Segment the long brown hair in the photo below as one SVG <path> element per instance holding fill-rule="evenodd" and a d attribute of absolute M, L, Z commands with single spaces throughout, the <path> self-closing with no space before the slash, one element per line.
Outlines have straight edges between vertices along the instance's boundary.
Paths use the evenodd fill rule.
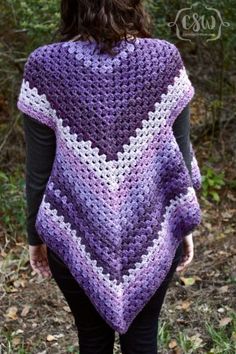
<path fill-rule="evenodd" d="M 82 40 L 88 40 L 92 37 L 100 46 L 100 52 L 109 52 L 111 55 L 114 54 L 112 48 L 114 44 L 123 38 L 127 41 L 131 38 L 134 39 L 137 37 L 151 37 L 150 29 L 152 25 L 150 17 L 143 4 L 143 0 L 61 0 L 61 19 L 59 31 L 63 41 L 71 40 L 77 37 Z"/>

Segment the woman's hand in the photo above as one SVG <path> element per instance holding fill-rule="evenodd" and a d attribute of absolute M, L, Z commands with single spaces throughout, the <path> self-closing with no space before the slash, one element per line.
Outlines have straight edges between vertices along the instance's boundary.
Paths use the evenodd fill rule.
<path fill-rule="evenodd" d="M 194 254 L 194 246 L 192 234 L 191 232 L 190 234 L 184 237 L 183 242 L 183 254 L 180 262 L 177 268 L 175 269 L 178 271 L 182 271 L 186 269 L 187 265 L 189 265 L 191 262 L 193 258 Z"/>
<path fill-rule="evenodd" d="M 34 245 L 36 246 L 29 245 L 29 250 L 30 264 L 33 270 L 40 275 L 44 277 L 51 277 L 51 272 L 48 264 L 47 251 L 46 244 L 42 244 L 38 245 Z"/>

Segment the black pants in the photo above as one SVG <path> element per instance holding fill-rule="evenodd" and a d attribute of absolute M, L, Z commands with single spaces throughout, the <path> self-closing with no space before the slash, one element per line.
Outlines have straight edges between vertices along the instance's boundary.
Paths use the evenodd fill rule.
<path fill-rule="evenodd" d="M 83 290 L 75 280 L 65 265 L 51 249 L 47 247 L 49 264 L 52 275 L 63 294 L 73 314 L 78 332 L 80 354 L 112 354 L 115 336 L 115 332 L 101 317 Z M 168 286 L 171 280 L 182 255 L 183 249 L 181 243 L 177 250 L 171 267 L 165 279 L 162 284 L 144 307 L 138 314 L 131 324 L 127 332 L 119 335 L 121 350 L 123 354 L 157 354 L 158 319 Z"/>

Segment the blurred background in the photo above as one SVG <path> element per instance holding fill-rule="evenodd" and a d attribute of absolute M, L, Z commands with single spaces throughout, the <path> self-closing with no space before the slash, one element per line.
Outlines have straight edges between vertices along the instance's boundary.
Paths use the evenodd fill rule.
<path fill-rule="evenodd" d="M 196 93 L 191 106 L 191 137 L 202 174 L 202 190 L 198 193 L 203 212 L 203 223 L 194 233 L 195 239 L 195 253 L 194 260 L 184 275 L 175 275 L 162 312 L 159 337 L 162 353 L 203 353 L 236 354 L 236 243 L 235 239 L 236 201 L 236 59 L 236 0 L 206 1 L 208 2 L 146 0 L 145 5 L 152 19 L 153 25 L 153 36 L 169 40 L 179 48 Z M 78 353 L 76 334 L 71 330 L 73 326 L 71 314 L 63 299 L 57 290 L 53 281 L 41 280 L 30 270 L 26 240 L 24 182 L 25 144 L 22 123 L 22 116 L 16 107 L 24 65 L 30 52 L 39 46 L 59 40 L 58 30 L 59 24 L 59 1 L 35 0 L 24 1 L 14 0 L 0 0 L 0 240 L 1 244 L 0 263 L 0 353 Z M 57 313 L 50 313 L 52 305 Z M 119 353 L 118 343 L 115 352 Z"/>

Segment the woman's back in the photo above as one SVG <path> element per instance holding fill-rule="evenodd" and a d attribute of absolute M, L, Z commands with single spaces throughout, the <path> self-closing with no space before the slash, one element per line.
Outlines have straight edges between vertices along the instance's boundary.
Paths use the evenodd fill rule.
<path fill-rule="evenodd" d="M 92 41 L 68 41 L 42 46 L 31 54 L 26 64 L 18 104 L 19 109 L 55 131 L 57 148 L 51 175 L 48 181 L 36 221 L 37 231 L 42 239 L 65 263 L 101 314 L 114 329 L 124 333 L 136 315 L 161 284 L 169 269 L 176 250 L 183 237 L 191 232 L 201 221 L 201 213 L 195 190 L 200 187 L 200 172 L 192 149 L 192 175 L 188 170 L 173 134 L 173 123 L 192 98 L 194 91 L 177 48 L 167 41 L 153 38 L 137 38 L 132 42 L 121 41 L 117 44 L 118 54 L 114 57 L 96 52 L 96 44 Z"/>

